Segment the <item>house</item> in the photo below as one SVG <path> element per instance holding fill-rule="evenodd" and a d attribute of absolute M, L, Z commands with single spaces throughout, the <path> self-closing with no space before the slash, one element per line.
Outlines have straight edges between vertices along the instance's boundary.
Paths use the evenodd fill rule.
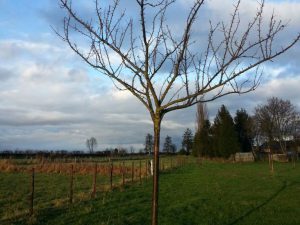
<path fill-rule="evenodd" d="M 256 155 L 258 159 L 263 160 L 268 160 L 270 152 L 272 152 L 273 160 L 276 161 L 282 162 L 286 162 L 292 159 L 295 155 L 295 152 L 297 155 L 295 156 L 299 157 L 300 153 L 300 140 L 298 139 L 296 140 L 291 140 L 285 141 L 281 144 L 285 147 L 285 151 L 283 151 L 279 141 L 275 141 L 270 144 L 267 142 L 263 143 L 259 148 L 258 152 L 256 152 Z"/>

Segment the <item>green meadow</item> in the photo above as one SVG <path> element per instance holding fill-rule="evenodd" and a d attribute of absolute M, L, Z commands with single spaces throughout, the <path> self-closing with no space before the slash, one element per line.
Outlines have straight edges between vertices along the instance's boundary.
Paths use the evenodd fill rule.
<path fill-rule="evenodd" d="M 298 162 L 295 168 L 289 163 L 275 163 L 275 172 L 271 174 L 267 163 L 262 162 L 254 163 L 221 163 L 204 161 L 201 165 L 194 163 L 175 169 L 163 172 L 160 176 L 159 217 L 159 224 L 164 225 L 250 225 L 258 224 L 263 225 L 291 225 L 300 224 L 300 166 Z M 128 184 L 123 188 L 117 187 L 110 191 L 104 191 L 103 187 L 107 185 L 108 179 L 99 177 L 97 181 L 98 190 L 95 198 L 91 199 L 90 194 L 92 187 L 93 175 L 76 175 L 74 179 L 74 203 L 70 205 L 68 201 L 69 189 L 69 179 L 68 175 L 37 173 L 34 204 L 34 215 L 29 217 L 28 212 L 30 188 L 30 173 L 0 173 L 0 224 L 50 224 L 57 225 L 62 224 L 137 225 L 150 224 L 152 182 L 143 178 L 142 185 L 137 181 L 132 184 Z"/>

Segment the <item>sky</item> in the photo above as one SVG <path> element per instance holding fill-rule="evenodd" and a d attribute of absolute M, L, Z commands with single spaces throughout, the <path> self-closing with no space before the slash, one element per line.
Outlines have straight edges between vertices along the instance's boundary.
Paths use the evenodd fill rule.
<path fill-rule="evenodd" d="M 129 93 L 125 91 L 118 91 L 109 79 L 90 68 L 56 35 L 53 29 L 61 30 L 63 13 L 56 0 L 0 0 L 0 150 L 6 149 L 79 150 L 86 150 L 85 140 L 93 136 L 98 140 L 98 150 L 102 150 L 107 147 L 118 148 L 122 147 L 129 148 L 133 145 L 137 150 L 143 148 L 146 133 L 152 133 L 152 123 L 149 115 L 143 105 Z M 292 49 L 272 62 L 264 65 L 262 78 L 259 87 L 253 92 L 247 94 L 227 96 L 207 104 L 209 115 L 212 120 L 223 103 L 233 115 L 239 108 L 244 108 L 252 115 L 257 104 L 264 104 L 268 98 L 275 96 L 290 101 L 300 110 L 300 73 L 299 64 L 300 42 Z M 289 23 L 285 31 L 282 40 L 293 39 L 300 30 L 300 1 L 278 0 L 266 0 L 266 15 L 274 11 L 277 17 Z M 171 136 L 179 149 L 183 132 L 186 128 L 195 129 L 195 106 L 167 114 L 162 123 L 162 142 L 166 135 Z M 214 21 L 225 19 L 231 14 L 234 1 L 208 0 L 205 4 L 203 16 L 212 15 Z M 257 0 L 244 0 L 245 4 L 241 9 L 241 15 L 246 17 L 255 11 Z M 93 1 L 81 1 L 80 10 L 84 12 L 90 12 Z M 184 10 L 185 1 L 180 0 L 175 10 Z M 168 19 L 175 21 L 181 19 L 181 13 Z M 132 2 L 127 0 L 129 7 Z"/>

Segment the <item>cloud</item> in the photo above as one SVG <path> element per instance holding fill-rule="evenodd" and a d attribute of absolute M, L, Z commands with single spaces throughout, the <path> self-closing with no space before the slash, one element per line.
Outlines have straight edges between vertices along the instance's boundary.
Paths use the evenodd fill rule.
<path fill-rule="evenodd" d="M 59 27 L 63 15 L 55 4 L 49 0 L 43 9 L 39 8 L 39 13 L 48 29 L 41 31 L 26 31 L 26 25 L 21 32 L 27 34 L 26 38 L 19 36 L 11 38 L 0 37 L 0 149 L 6 146 L 11 148 L 56 149 L 85 149 L 85 140 L 93 135 L 97 138 L 99 145 L 98 150 L 106 147 L 133 146 L 137 148 L 142 148 L 146 133 L 152 133 L 152 121 L 145 107 L 128 91 L 119 91 L 115 89 L 110 80 L 86 65 L 50 30 L 49 23 Z M 251 114 L 255 106 L 266 102 L 266 99 L 273 96 L 288 99 L 300 109 L 299 95 L 300 73 L 298 66 L 299 45 L 275 62 L 265 65 L 265 73 L 261 84 L 256 91 L 241 96 L 235 95 L 222 98 L 208 104 L 208 109 L 212 120 L 221 104 L 226 104 L 233 116 L 237 109 L 244 107 Z M 194 129 L 195 113 L 195 106 L 187 109 L 176 111 L 166 115 L 162 124 L 162 143 L 165 136 L 170 135 L 175 143 L 180 147 L 182 135 L 186 128 Z M 299 3 L 287 1 L 281 3 L 270 1 L 266 11 L 269 15 L 273 6 L 283 19 L 291 18 L 290 30 L 284 34 L 287 38 L 298 29 L 299 19 Z M 211 0 L 206 3 L 204 10 L 199 19 L 210 14 L 217 20 L 224 18 L 232 11 L 232 1 Z M 249 17 L 254 10 L 253 1 L 245 1 L 242 12 L 244 17 Z M 181 18 L 180 14 L 170 12 L 179 12 L 177 7 L 173 7 L 168 14 L 169 22 L 177 23 Z M 204 32 L 207 27 L 203 25 L 196 33 L 201 40 L 205 40 Z M 128 12 L 134 11 L 135 8 L 130 0 Z M 87 7 L 83 12 L 85 16 L 92 8 Z M 175 28 L 182 33 L 180 23 Z M 1 23 L 2 27 L 8 26 L 8 23 Z M 166 66 L 165 71 L 170 68 Z"/>
<path fill-rule="evenodd" d="M 39 53 L 35 52 L 39 43 L 26 43 L 26 46 L 34 46 L 34 48 L 27 48 L 27 57 L 22 57 L 20 53 L 24 52 L 24 48 L 15 48 L 14 44 L 10 45 L 15 51 L 15 64 L 13 68 L 0 70 L 1 74 L 14 73 L 13 79 L 3 78 L 4 82 L 0 83 L 0 110 L 1 136 L 0 143 L 5 146 L 12 146 L 20 148 L 46 148 L 50 146 L 55 149 L 59 148 L 78 149 L 85 149 L 84 143 L 86 138 L 97 135 L 101 147 L 107 146 L 126 145 L 142 143 L 151 123 L 147 113 L 135 98 L 128 92 L 115 90 L 102 76 L 96 77 L 94 73 L 90 74 L 88 69 L 79 63 L 79 66 L 72 66 L 64 61 L 57 61 L 57 57 L 62 58 L 66 52 L 53 50 L 48 46 L 43 49 L 44 43 L 42 43 Z M 53 52 L 47 61 L 41 59 L 45 52 Z M 141 135 L 137 137 L 137 130 Z"/>
<path fill-rule="evenodd" d="M 4 67 L 0 67 L 0 80 L 1 82 L 5 82 L 9 80 L 14 78 L 16 76 L 15 72 Z"/>
<path fill-rule="evenodd" d="M 277 97 L 286 100 L 290 100 L 292 104 L 296 106 L 297 110 L 300 111 L 300 100 L 299 102 L 300 91 L 298 87 L 300 82 L 300 74 L 296 75 L 298 76 L 288 77 L 290 76 L 269 80 L 260 85 L 255 91 L 246 94 L 240 95 L 233 95 L 218 99 L 218 100 L 212 103 L 208 103 L 208 108 L 210 112 L 210 116 L 214 117 L 217 111 L 218 107 L 222 104 L 226 105 L 229 109 L 232 115 L 234 115 L 236 110 L 241 108 L 245 108 L 249 114 L 254 114 L 254 109 L 257 105 L 262 104 L 266 104 L 268 98 Z"/>

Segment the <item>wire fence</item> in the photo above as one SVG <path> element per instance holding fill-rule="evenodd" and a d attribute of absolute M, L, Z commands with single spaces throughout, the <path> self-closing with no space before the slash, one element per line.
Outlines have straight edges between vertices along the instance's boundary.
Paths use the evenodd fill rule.
<path fill-rule="evenodd" d="M 151 179 L 152 175 L 151 169 L 153 168 L 151 159 L 141 159 L 137 160 L 132 160 L 100 162 L 74 162 L 62 163 L 64 162 L 54 163 L 45 161 L 33 164 L 25 163 L 18 165 L 18 163 L 13 163 L 8 160 L 0 160 L 0 220 L 7 220 L 22 216 L 32 216 L 39 210 L 56 207 L 71 205 L 77 202 L 96 198 L 98 194 L 110 191 L 117 189 L 126 190 L 125 186 L 142 184 L 143 182 Z M 159 167 L 161 172 L 167 171 L 171 171 L 186 164 L 188 161 L 186 157 L 174 157 L 166 157 L 161 159 Z"/>

